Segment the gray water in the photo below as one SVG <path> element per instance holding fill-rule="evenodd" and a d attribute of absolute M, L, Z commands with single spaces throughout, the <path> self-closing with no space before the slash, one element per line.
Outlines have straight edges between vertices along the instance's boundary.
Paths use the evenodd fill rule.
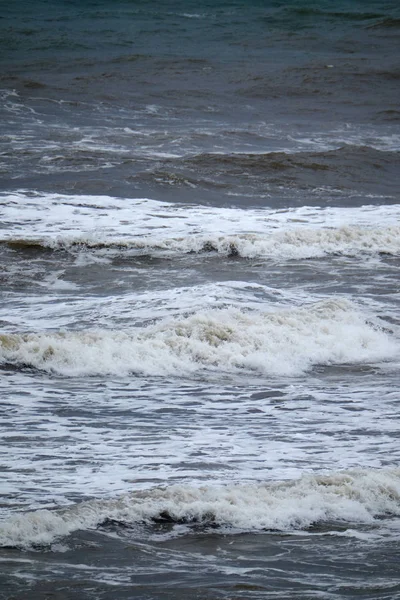
<path fill-rule="evenodd" d="M 0 599 L 94 600 L 175 598 L 400 599 L 399 541 L 400 521 L 399 423 L 399 272 L 400 268 L 399 135 L 399 11 L 397 2 L 245 2 L 44 2 L 17 1 L 2 6 L 0 25 L 0 428 Z"/>

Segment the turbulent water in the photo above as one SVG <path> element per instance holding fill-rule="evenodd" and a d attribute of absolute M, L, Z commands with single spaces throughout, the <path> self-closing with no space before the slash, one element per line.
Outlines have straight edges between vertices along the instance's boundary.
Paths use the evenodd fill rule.
<path fill-rule="evenodd" d="M 392 600 L 400 597 L 400 429 L 399 424 L 400 306 L 400 9 L 397 1 L 199 1 L 62 0 L 55 2 L 18 0 L 1 5 L 0 34 L 0 596 L 1 600 L 255 599 Z"/>

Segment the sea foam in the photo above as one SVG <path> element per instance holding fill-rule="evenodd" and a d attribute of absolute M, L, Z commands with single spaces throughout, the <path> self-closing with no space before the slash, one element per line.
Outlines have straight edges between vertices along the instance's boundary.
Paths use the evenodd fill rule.
<path fill-rule="evenodd" d="M 314 366 L 352 363 L 359 364 L 393 359 L 398 353 L 398 343 L 393 335 L 374 326 L 356 306 L 344 299 L 328 299 L 294 308 L 277 308 L 265 311 L 230 308 L 211 309 L 186 316 L 168 317 L 146 327 L 123 330 L 97 330 L 12 334 L 0 335 L 0 363 L 18 366 L 27 366 L 67 376 L 117 374 L 174 375 L 183 376 L 206 370 L 229 372 L 241 370 L 257 372 L 264 375 L 293 376 L 301 374 Z"/>
<path fill-rule="evenodd" d="M 98 252 L 107 256 L 123 255 L 130 252 L 139 255 L 165 252 L 179 254 L 214 252 L 224 256 L 235 256 L 245 258 L 256 258 L 278 260 L 297 260 L 315 258 L 333 255 L 353 256 L 377 254 L 400 255 L 400 227 L 395 226 L 376 228 L 365 228 L 349 226 L 336 228 L 299 228 L 265 234 L 241 234 L 221 235 L 217 234 L 199 235 L 194 234 L 180 237 L 163 238 L 160 234 L 142 237 L 105 237 L 101 234 L 80 235 L 74 236 L 67 235 L 54 238 L 10 238 L 0 241 L 12 249 L 46 248 L 56 250 L 65 250 L 76 254 L 86 250 Z"/>
<path fill-rule="evenodd" d="M 94 252 L 123 253 L 130 251 L 137 253 L 167 252 L 181 254 L 213 251 L 223 255 L 233 255 L 245 258 L 300 259 L 337 255 L 359 256 L 363 254 L 400 254 L 400 205 L 349 207 L 303 207 L 283 209 L 229 208 L 181 205 L 147 199 L 133 199 L 92 196 L 80 196 L 15 192 L 14 194 L 0 194 L 0 204 L 4 212 L 3 219 L 5 227 L 0 237 L 0 242 L 14 249 L 27 249 L 34 246 L 77 253 L 89 249 Z"/>
<path fill-rule="evenodd" d="M 226 527 L 241 531 L 277 530 L 287 532 L 307 528 L 318 523 L 373 524 L 376 517 L 400 516 L 400 469 L 360 470 L 339 472 L 323 475 L 304 474 L 300 479 L 277 482 L 236 483 L 224 485 L 211 484 L 198 487 L 191 485 L 174 485 L 164 488 L 155 488 L 127 494 L 111 500 L 91 500 L 53 511 L 41 510 L 16 515 L 0 526 L 0 546 L 26 547 L 34 545 L 47 545 L 78 530 L 93 529 L 110 520 L 127 525 L 164 521 L 205 526 L 209 525 Z"/>

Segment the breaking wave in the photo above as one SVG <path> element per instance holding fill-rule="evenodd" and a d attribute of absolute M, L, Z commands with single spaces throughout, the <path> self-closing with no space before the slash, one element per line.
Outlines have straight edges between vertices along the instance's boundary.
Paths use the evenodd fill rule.
<path fill-rule="evenodd" d="M 298 308 L 281 308 L 270 312 L 249 311 L 230 308 L 214 309 L 182 317 L 168 318 L 141 328 L 136 327 L 125 331 L 105 330 L 92 330 L 71 332 L 12 334 L 0 334 L 0 364 L 34 368 L 68 376 L 101 375 L 111 374 L 122 375 L 133 373 L 158 376 L 163 375 L 184 376 L 205 370 L 228 372 L 241 371 L 256 372 L 266 375 L 296 376 L 317 365 L 356 364 L 388 360 L 398 353 L 397 341 L 387 332 L 378 329 L 351 303 L 340 299 L 321 301 Z"/>
<path fill-rule="evenodd" d="M 169 237 L 164 239 L 149 235 L 145 237 L 131 238 L 127 237 L 102 239 L 101 236 L 87 235 L 46 238 L 13 238 L 0 240 L 0 243 L 16 250 L 38 250 L 42 249 L 76 251 L 88 249 L 93 250 L 108 251 L 119 254 L 130 250 L 138 254 L 157 252 L 170 252 L 184 254 L 190 253 L 213 252 L 227 256 L 236 256 L 244 258 L 299 259 L 317 258 L 332 255 L 356 256 L 363 254 L 383 254 L 396 255 L 400 254 L 400 226 L 394 226 L 375 228 L 368 228 L 353 226 L 346 226 L 335 228 L 298 228 L 264 234 L 249 233 L 226 235 L 198 235 L 192 234 L 186 237 Z"/>
<path fill-rule="evenodd" d="M 110 521 L 128 526 L 140 523 L 168 522 L 218 526 L 226 527 L 241 531 L 256 531 L 271 530 L 288 532 L 300 529 L 306 529 L 318 523 L 345 523 L 372 524 L 376 518 L 400 515 L 400 469 L 362 469 L 323 475 L 306 474 L 297 480 L 261 483 L 242 483 L 223 485 L 212 484 L 199 487 L 191 485 L 175 485 L 130 493 L 111 500 L 97 500 L 87 501 L 57 510 L 39 510 L 13 516 L 0 526 L 0 546 L 27 548 L 33 546 L 47 545 L 76 531 L 94 529 Z"/>

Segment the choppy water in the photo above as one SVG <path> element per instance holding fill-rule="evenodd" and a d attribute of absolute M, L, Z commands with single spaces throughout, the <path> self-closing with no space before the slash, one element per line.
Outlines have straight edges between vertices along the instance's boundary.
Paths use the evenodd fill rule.
<path fill-rule="evenodd" d="M 400 15 L 397 2 L 242 2 L 31 2 L 19 0 L 2 7 L 0 51 L 0 375 L 1 470 L 0 475 L 0 598 L 8 599 L 102 600 L 171 598 L 400 599 L 399 337 L 400 205 L 399 51 Z"/>

